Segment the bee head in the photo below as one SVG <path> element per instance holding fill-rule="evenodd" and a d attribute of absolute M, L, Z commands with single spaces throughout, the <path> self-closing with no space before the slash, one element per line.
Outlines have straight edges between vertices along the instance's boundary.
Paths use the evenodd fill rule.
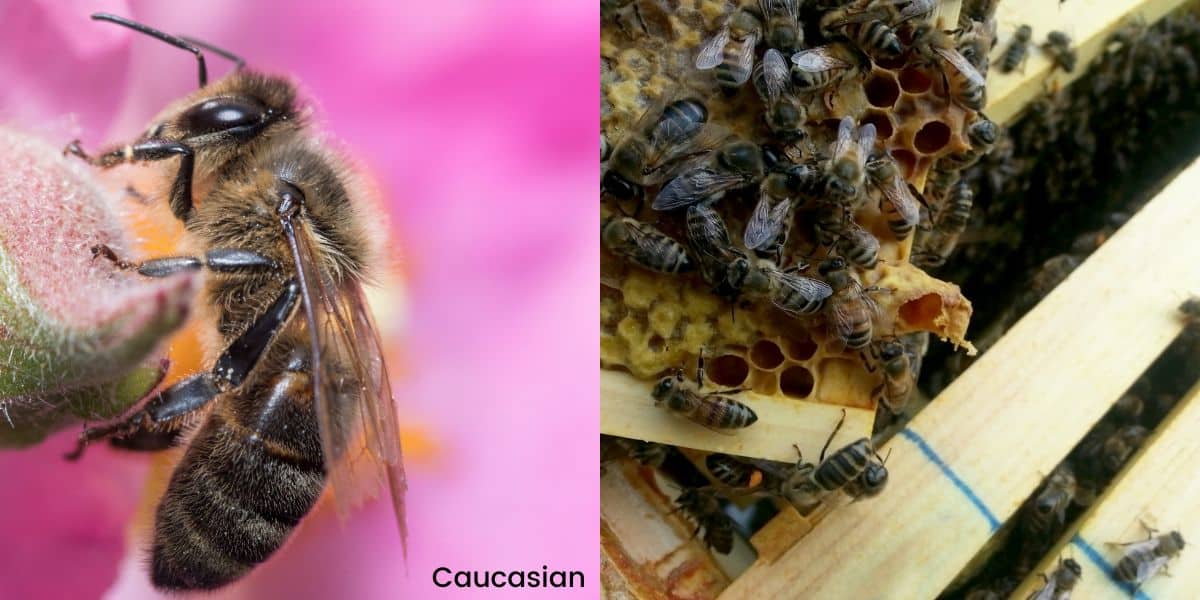
<path fill-rule="evenodd" d="M 606 172 L 601 185 L 602 191 L 620 200 L 632 200 L 640 196 L 643 188 L 629 181 L 614 171 L 610 170 Z"/>
<path fill-rule="evenodd" d="M 1082 572 L 1081 566 L 1072 558 L 1068 558 L 1063 561 L 1063 566 L 1077 577 L 1081 576 Z"/>
<path fill-rule="evenodd" d="M 1174 552 L 1178 552 L 1183 550 L 1185 546 L 1184 540 L 1178 531 L 1172 531 L 1168 536 L 1169 543 L 1170 543 Z"/>
<path fill-rule="evenodd" d="M 859 476 L 859 482 L 865 496 L 874 496 L 880 493 L 886 486 L 888 479 L 888 469 L 881 463 L 872 461 L 868 463 L 865 469 Z"/>
<path fill-rule="evenodd" d="M 675 376 L 667 376 L 662 378 L 657 382 L 652 391 L 652 395 L 656 402 L 657 403 L 661 402 L 667 398 L 675 388 L 676 385 Z"/>
<path fill-rule="evenodd" d="M 990 146 L 995 143 L 998 133 L 997 127 L 995 123 L 985 117 L 981 117 L 971 125 L 968 134 L 971 143 L 983 146 Z"/>
<path fill-rule="evenodd" d="M 844 258 L 834 256 L 825 260 L 819 265 L 818 272 L 823 276 L 828 276 L 832 274 L 843 270 L 847 267 Z"/>

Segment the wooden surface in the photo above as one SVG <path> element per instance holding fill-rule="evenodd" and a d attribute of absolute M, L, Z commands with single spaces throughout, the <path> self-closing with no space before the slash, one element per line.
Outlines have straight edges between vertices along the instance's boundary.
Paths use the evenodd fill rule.
<path fill-rule="evenodd" d="M 1111 546 L 1109 542 L 1127 542 L 1145 539 L 1147 534 L 1140 520 L 1164 533 L 1179 529 L 1187 545 L 1200 541 L 1200 453 L 1200 384 L 1198 384 L 1181 401 L 1135 458 L 1101 498 L 1068 532 L 1037 570 L 1041 572 L 1053 568 L 1059 557 L 1075 559 L 1083 568 L 1083 576 L 1072 597 L 1092 599 L 1121 599 L 1130 597 L 1130 591 L 1109 577 L 1108 573 L 1124 553 L 1122 548 Z M 1172 576 L 1159 576 L 1142 585 L 1140 598 L 1200 598 L 1200 552 L 1186 546 L 1184 552 L 1167 566 Z M 1041 586 L 1041 579 L 1035 574 L 1025 581 L 1015 596 L 1021 599 Z"/>
<path fill-rule="evenodd" d="M 790 462 L 794 462 L 797 457 L 793 444 L 797 444 L 807 459 L 814 460 L 842 414 L 843 407 L 782 397 L 771 397 L 748 392 L 739 393 L 736 398 L 752 407 L 759 420 L 749 427 L 728 434 L 716 432 L 691 422 L 655 404 L 650 393 L 653 383 L 639 380 L 624 372 L 601 371 L 601 396 L 604 400 L 601 415 L 601 432 L 605 434 L 653 441 L 702 450 Z M 839 448 L 863 437 L 870 437 L 874 416 L 874 410 L 846 408 L 846 422 L 831 443 L 830 448 Z"/>
<path fill-rule="evenodd" d="M 1148 23 L 1154 23 L 1172 10 L 1184 4 L 1186 0 L 1143 0 L 1139 2 L 1106 0 L 1066 0 L 1060 4 L 1057 0 L 1004 0 L 998 5 L 996 17 L 998 23 L 997 44 L 990 56 L 992 65 L 988 75 L 988 103 L 985 113 L 997 123 L 1004 124 L 1013 121 L 1023 108 L 1043 93 L 1047 84 L 1052 82 L 1065 85 L 1082 75 L 1090 62 L 1102 49 L 1103 43 L 1119 25 L 1139 15 Z M 1073 73 L 1067 74 L 1059 70 L 1051 70 L 1051 62 L 1038 47 L 1053 29 L 1068 33 L 1076 45 L 1078 56 L 1077 66 Z M 1030 55 L 1024 67 L 1006 75 L 999 72 L 998 64 L 1016 28 L 1023 23 L 1033 27 Z"/>
<path fill-rule="evenodd" d="M 1182 297 L 1200 290 L 1200 270 L 1193 254 L 1178 249 L 1193 246 L 1195 232 L 1200 229 L 1200 203 L 1195 202 L 1195 190 L 1200 188 L 1200 167 L 1193 163 L 933 402 L 890 443 L 890 485 L 882 496 L 833 511 L 822 523 L 771 565 L 756 563 L 724 592 L 726 598 L 806 597 L 817 598 L 931 598 L 937 595 L 1116 399 L 1138 377 L 1183 327 L 1175 311 Z"/>

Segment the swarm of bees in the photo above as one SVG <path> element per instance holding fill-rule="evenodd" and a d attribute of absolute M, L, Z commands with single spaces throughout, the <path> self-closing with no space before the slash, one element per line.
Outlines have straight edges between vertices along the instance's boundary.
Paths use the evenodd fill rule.
<path fill-rule="evenodd" d="M 405 483 L 396 411 L 378 334 L 361 290 L 371 253 L 364 210 L 355 194 L 352 172 L 310 131 L 293 82 L 247 69 L 239 56 L 199 41 L 173 36 L 118 16 L 96 13 L 95 20 L 118 24 L 196 55 L 199 66 L 199 89 L 169 105 L 138 139 L 91 156 L 74 141 L 65 150 L 103 170 L 129 162 L 156 162 L 178 158 L 160 183 L 169 209 L 184 225 L 199 255 L 132 261 L 105 245 L 92 248 L 93 257 L 146 277 L 163 277 L 183 270 L 209 270 L 206 297 L 215 315 L 212 333 L 224 349 L 211 368 L 158 391 L 141 406 L 111 423 L 86 428 L 69 458 L 79 459 L 87 443 L 108 439 L 127 449 L 158 450 L 186 444 L 156 511 L 148 571 L 156 588 L 181 591 L 217 589 L 242 577 L 273 554 L 316 503 L 327 482 L 335 489 L 338 508 L 345 510 L 364 486 L 353 478 L 369 472 L 388 482 L 403 539 Z M 217 81 L 208 82 L 204 51 L 235 61 L 236 70 Z M 180 435 L 184 428 L 199 421 L 191 436 Z"/>
<path fill-rule="evenodd" d="M 937 235 L 939 248 L 953 245 L 956 223 L 968 221 L 971 198 L 947 205 L 921 192 L 934 184 L 925 178 L 939 160 L 965 168 L 991 149 L 996 127 L 982 112 L 989 35 L 982 26 L 950 28 L 932 20 L 936 3 L 929 0 L 857 0 L 832 7 L 795 0 L 759 0 L 728 5 L 716 16 L 714 3 L 674 8 L 668 34 L 649 23 L 637 28 L 615 3 L 602 27 L 601 326 L 602 368 L 623 370 L 647 382 L 646 401 L 673 415 L 680 427 L 700 426 L 734 437 L 757 426 L 755 394 L 880 408 L 887 415 L 904 410 L 914 390 L 922 349 L 909 338 L 929 330 L 960 345 L 971 308 L 955 288 L 918 270 L 915 240 Z M 714 453 L 696 465 L 712 484 L 678 502 L 717 552 L 724 548 L 725 525 L 707 515 L 724 501 L 771 497 L 808 512 L 838 491 L 855 499 L 873 497 L 886 487 L 887 470 L 869 438 L 792 464 Z M 825 376 L 824 362 L 855 363 L 870 395 L 849 391 L 848 382 Z M 908 301 L 931 296 L 941 300 L 936 313 L 898 312 Z M 621 443 L 625 455 L 636 460 L 660 454 L 634 443 Z M 646 14 L 647 2 L 632 2 L 638 14 Z M 697 364 L 693 380 L 683 371 Z"/>

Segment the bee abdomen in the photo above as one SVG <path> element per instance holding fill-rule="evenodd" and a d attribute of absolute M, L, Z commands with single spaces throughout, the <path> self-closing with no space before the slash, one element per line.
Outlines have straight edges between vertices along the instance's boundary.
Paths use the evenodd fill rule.
<path fill-rule="evenodd" d="M 821 463 L 813 474 L 813 481 L 825 491 L 833 491 L 842 488 L 858 477 L 866 467 L 870 458 L 870 449 L 868 440 L 862 439 L 841 449 Z"/>
<path fill-rule="evenodd" d="M 255 434 L 253 430 L 228 421 L 220 410 L 212 413 L 172 476 L 171 481 L 157 511 L 150 572 L 155 586 L 168 589 L 214 589 L 237 579 L 275 552 L 320 496 L 325 478 L 321 457 L 291 450 L 281 443 Z"/>
<path fill-rule="evenodd" d="M 748 406 L 735 400 L 721 396 L 709 396 L 697 407 L 695 415 L 698 421 L 712 427 L 726 429 L 732 429 L 748 427 L 757 421 L 757 414 Z"/>
<path fill-rule="evenodd" d="M 1129 553 L 1122 558 L 1117 564 L 1114 569 L 1114 574 L 1117 579 L 1125 582 L 1134 583 L 1138 583 L 1138 568 L 1140 564 L 1147 563 L 1155 559 L 1156 557 L 1153 551 L 1147 548 L 1140 548 Z"/>

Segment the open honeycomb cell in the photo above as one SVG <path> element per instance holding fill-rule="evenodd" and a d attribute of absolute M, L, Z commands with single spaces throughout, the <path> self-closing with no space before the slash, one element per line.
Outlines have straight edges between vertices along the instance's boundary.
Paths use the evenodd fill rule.
<path fill-rule="evenodd" d="M 714 295 L 697 272 L 675 275 L 648 272 L 601 251 L 601 368 L 627 372 L 647 383 L 647 402 L 652 381 L 679 368 L 694 374 L 697 360 L 703 353 L 709 387 L 753 389 L 757 393 L 804 403 L 814 402 L 872 409 L 880 375 L 866 370 L 862 352 L 842 350 L 830 334 L 826 314 L 794 318 L 767 304 L 740 299 L 734 305 Z M 895 59 L 875 62 L 864 74 L 843 80 L 831 90 L 800 97 L 809 111 L 804 136 L 783 148 L 789 157 L 810 156 L 813 148 L 829 148 L 841 117 L 850 116 L 860 123 L 873 123 L 877 130 L 877 149 L 891 152 L 906 180 L 920 190 L 935 160 L 969 148 L 964 127 L 976 114 L 949 100 L 943 76 L 929 62 L 910 51 Z M 710 119 L 742 138 L 762 144 L 777 144 L 764 123 L 762 102 L 749 82 L 733 93 L 717 89 L 690 65 L 701 42 L 721 27 L 732 8 L 729 3 L 706 0 L 679 0 L 670 19 L 670 36 L 641 32 L 605 21 L 601 29 L 602 79 L 602 131 L 614 145 L 643 112 L 671 89 L 688 88 L 706 103 Z M 898 242 L 881 213 L 877 194 L 860 206 L 852 218 L 880 241 L 879 264 L 872 270 L 855 269 L 855 274 L 879 308 L 873 327 L 876 338 L 925 330 L 970 350 L 965 334 L 972 307 L 955 285 L 935 279 L 908 262 L 913 236 Z M 780 265 L 809 264 L 801 273 L 813 278 L 826 250 L 817 246 L 812 228 L 812 208 L 800 208 Z M 724 219 L 736 246 L 758 195 L 756 188 L 729 194 L 714 205 Z M 636 216 L 682 242 L 687 241 L 681 211 L 658 213 L 647 206 L 659 188 L 646 189 L 647 201 Z M 601 202 L 602 217 L 617 214 L 614 201 Z"/>

